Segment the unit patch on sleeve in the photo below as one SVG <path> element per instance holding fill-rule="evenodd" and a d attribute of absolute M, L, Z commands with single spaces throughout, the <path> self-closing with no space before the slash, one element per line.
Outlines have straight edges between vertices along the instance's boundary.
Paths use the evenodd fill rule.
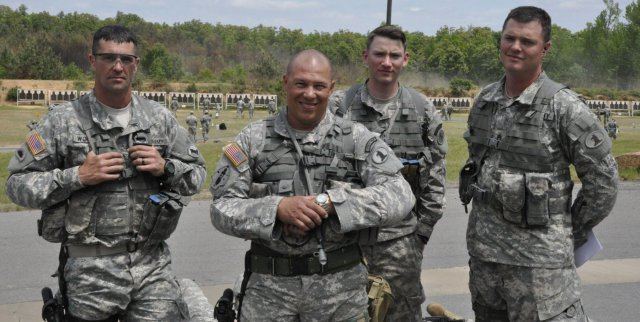
<path fill-rule="evenodd" d="M 248 160 L 247 156 L 237 143 L 231 143 L 224 147 L 223 150 L 225 155 L 236 169 L 241 172 L 243 172 L 248 169 Z"/>

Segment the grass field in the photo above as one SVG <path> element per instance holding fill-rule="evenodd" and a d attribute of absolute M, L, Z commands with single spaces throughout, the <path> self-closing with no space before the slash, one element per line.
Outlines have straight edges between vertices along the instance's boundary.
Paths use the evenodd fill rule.
<path fill-rule="evenodd" d="M 222 112 L 221 118 L 213 120 L 214 126 L 222 122 L 227 126 L 227 130 L 212 129 L 210 133 L 210 141 L 202 142 L 200 137 L 197 144 L 206 161 L 208 178 L 203 190 L 197 198 L 204 198 L 208 196 L 208 189 L 211 177 L 221 153 L 222 147 L 231 141 L 235 136 L 249 121 L 246 112 L 244 119 L 235 119 L 235 110 L 227 110 Z M 28 130 L 25 124 L 32 119 L 38 119 L 47 112 L 45 108 L 28 108 L 12 106 L 0 106 L 0 147 L 17 146 L 23 142 Z M 467 114 L 453 114 L 453 120 L 444 123 L 445 132 L 448 139 L 449 149 L 446 160 L 447 164 L 447 181 L 451 183 L 457 183 L 459 170 L 467 158 L 467 147 L 462 135 L 466 128 Z M 615 116 L 620 128 L 618 139 L 613 144 L 613 156 L 635 151 L 640 151 L 640 117 L 629 117 Z M 7 165 L 13 153 L 9 152 L 0 153 L 0 211 L 6 211 L 20 209 L 12 204 L 5 194 L 5 183 L 7 176 Z M 623 180 L 635 180 L 640 179 L 640 174 L 637 169 L 621 169 L 620 175 Z M 183 126 L 186 126 L 185 120 L 190 111 L 181 109 L 178 113 L 178 118 Z M 256 119 L 267 117 L 267 112 L 259 109 L 255 114 Z M 195 115 L 201 116 L 198 110 Z"/>

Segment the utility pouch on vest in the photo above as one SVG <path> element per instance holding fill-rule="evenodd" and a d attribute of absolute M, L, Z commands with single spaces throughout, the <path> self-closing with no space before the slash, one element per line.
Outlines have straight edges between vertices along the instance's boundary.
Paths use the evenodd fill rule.
<path fill-rule="evenodd" d="M 152 243 L 166 240 L 175 231 L 184 205 L 180 202 L 180 195 L 170 192 L 161 192 L 149 196 L 145 205 L 143 217 L 138 234 L 138 241 L 142 241 L 146 240 Z"/>
<path fill-rule="evenodd" d="M 84 191 L 72 194 L 68 203 L 68 209 L 65 218 L 65 227 L 68 234 L 73 235 L 81 232 L 87 228 L 91 223 L 93 213 L 93 209 L 97 199 L 97 195 L 95 191 L 89 190 Z"/>
<path fill-rule="evenodd" d="M 393 295 L 389 283 L 381 276 L 369 274 L 367 287 L 368 301 L 369 305 L 368 308 L 371 322 L 380 322 L 384 321 L 389 308 L 393 301 Z"/>
<path fill-rule="evenodd" d="M 523 210 L 525 202 L 525 178 L 523 174 L 519 173 L 499 172 L 499 177 L 497 199 L 501 204 L 503 209 L 502 213 L 505 220 L 515 224 L 522 225 L 523 223 Z"/>
<path fill-rule="evenodd" d="M 41 216 L 37 223 L 38 225 L 38 235 L 43 237 L 47 241 L 54 243 L 60 243 L 64 241 L 66 233 L 65 228 L 65 216 L 68 203 L 66 199 L 65 201 L 59 203 L 43 210 Z"/>
<path fill-rule="evenodd" d="M 474 160 L 470 160 L 462 167 L 459 178 L 459 195 L 463 205 L 465 206 L 465 213 L 466 211 L 466 207 L 471 201 L 473 197 L 473 192 L 471 189 L 471 185 L 476 182 L 476 177 L 479 171 L 479 168 Z"/>
<path fill-rule="evenodd" d="M 525 208 L 526 222 L 528 226 L 547 226 L 549 223 L 549 198 L 548 194 L 549 190 L 549 180 L 545 174 L 535 173 L 526 173 L 525 177 L 526 181 L 526 206 Z"/>

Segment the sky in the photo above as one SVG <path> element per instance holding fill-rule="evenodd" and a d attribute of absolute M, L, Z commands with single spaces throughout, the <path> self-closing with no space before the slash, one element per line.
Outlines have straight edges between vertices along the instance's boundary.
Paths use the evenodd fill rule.
<path fill-rule="evenodd" d="M 260 25 L 301 29 L 306 33 L 315 31 L 332 32 L 343 30 L 365 33 L 373 29 L 386 19 L 386 0 L 178 0 L 81 0 L 15 0 L 11 1 L 0 0 L 0 4 L 16 9 L 20 4 L 24 4 L 30 13 L 46 11 L 53 15 L 62 11 L 66 13 L 77 12 L 94 14 L 102 19 L 115 16 L 118 11 L 135 14 L 147 21 L 171 24 L 197 19 L 203 22 L 239 25 L 250 27 Z M 419 31 L 432 36 L 443 26 L 455 27 L 487 26 L 494 30 L 500 30 L 503 21 L 510 9 L 520 5 L 533 5 L 543 8 L 549 12 L 553 23 L 575 32 L 584 29 L 587 22 L 593 22 L 595 18 L 605 7 L 603 0 L 534 0 L 530 1 L 486 0 L 394 0 L 392 22 L 411 32 Z M 634 0 L 618 0 L 623 16 L 625 7 Z"/>

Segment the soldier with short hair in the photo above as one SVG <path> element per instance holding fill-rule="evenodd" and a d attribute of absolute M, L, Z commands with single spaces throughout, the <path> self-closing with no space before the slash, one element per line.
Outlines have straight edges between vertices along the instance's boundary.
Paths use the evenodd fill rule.
<path fill-rule="evenodd" d="M 394 225 L 381 228 L 375 245 L 363 247 L 369 273 L 382 276 L 389 282 L 395 299 L 387 314 L 386 321 L 422 321 L 421 303 L 426 299 L 420 280 L 423 251 L 436 223 L 443 215 L 445 184 L 445 158 L 447 143 L 441 121 L 433 105 L 425 96 L 411 88 L 399 85 L 398 79 L 409 58 L 406 48 L 406 36 L 400 28 L 395 26 L 380 26 L 369 34 L 363 58 L 369 69 L 369 77 L 364 84 L 358 84 L 345 91 L 336 91 L 332 97 L 330 107 L 337 115 L 349 120 L 362 123 L 372 132 L 379 133 L 380 139 L 388 143 L 394 153 L 403 163 L 402 173 L 411 186 L 417 202 L 410 215 Z"/>
<path fill-rule="evenodd" d="M 334 85 L 330 63 L 326 56 L 316 50 L 305 50 L 292 57 L 283 80 L 287 98 L 287 109 L 273 117 L 252 123 L 243 129 L 232 144 L 226 146 L 214 174 L 210 190 L 213 196 L 211 218 L 215 227 L 223 233 L 251 241 L 251 248 L 245 258 L 245 277 L 241 292 L 240 321 L 368 321 L 366 288 L 367 276 L 358 243 L 371 240 L 372 228 L 394 223 L 407 215 L 415 200 L 407 183 L 398 171 L 403 167 L 386 143 L 360 124 L 337 118 L 327 108 L 327 102 Z"/>
<path fill-rule="evenodd" d="M 61 243 L 58 273 L 60 290 L 66 310 L 64 321 L 138 321 L 142 320 L 179 321 L 190 317 L 172 269 L 169 248 L 165 241 L 176 227 L 182 207 L 186 206 L 190 196 L 198 192 L 206 177 L 203 159 L 173 115 L 157 103 L 131 93 L 131 84 L 139 64 L 136 38 L 127 28 L 117 25 L 103 26 L 94 34 L 92 51 L 88 58 L 95 72 L 95 83 L 93 91 L 71 102 L 66 102 L 49 112 L 28 136 L 27 142 L 17 150 L 8 167 L 7 194 L 16 204 L 26 207 L 43 209 L 42 218 L 38 221 L 39 232 L 46 241 Z"/>
<path fill-rule="evenodd" d="M 576 93 L 550 79 L 543 70 L 543 59 L 551 46 L 551 20 L 547 12 L 540 8 L 525 6 L 512 9 L 503 23 L 499 53 L 505 74 L 501 80 L 481 89 L 470 112 L 465 137 L 468 144 L 469 158 L 460 175 L 460 197 L 465 205 L 473 201 L 467 229 L 467 246 L 470 257 L 470 289 L 476 321 L 587 321 L 580 298 L 580 280 L 575 268 L 574 250 L 586 243 L 592 229 L 610 213 L 616 200 L 618 177 L 616 162 L 611 154 L 611 142 L 594 115 Z M 572 202 L 573 185 L 569 167 L 572 163 L 582 184 L 576 199 Z"/>
<path fill-rule="evenodd" d="M 186 123 L 188 127 L 189 138 L 190 137 L 192 141 L 193 142 L 197 142 L 196 138 L 198 121 L 195 115 L 194 116 L 194 112 L 190 112 L 190 113 L 186 119 Z"/>

